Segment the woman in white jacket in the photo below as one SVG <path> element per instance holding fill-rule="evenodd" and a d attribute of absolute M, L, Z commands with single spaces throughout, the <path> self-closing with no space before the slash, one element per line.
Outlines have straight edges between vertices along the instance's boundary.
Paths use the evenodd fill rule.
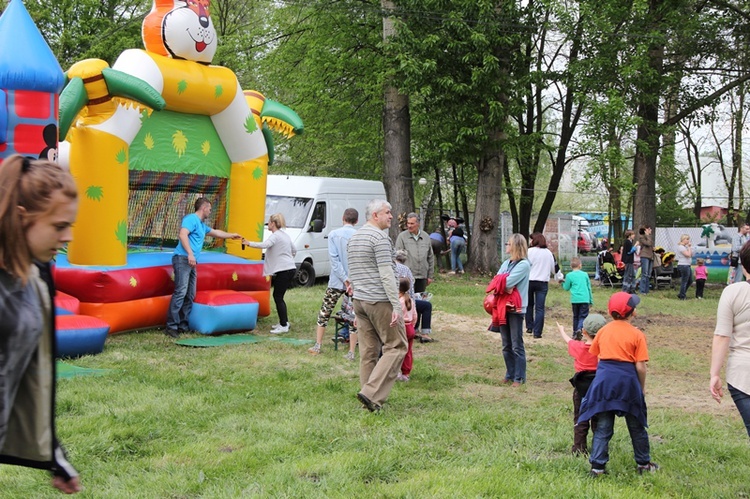
<path fill-rule="evenodd" d="M 289 331 L 290 326 L 286 304 L 284 300 L 285 293 L 292 283 L 296 272 L 296 265 L 294 260 L 296 249 L 291 239 L 284 230 L 286 226 L 284 215 L 279 212 L 270 216 L 267 225 L 269 230 L 272 234 L 263 242 L 253 242 L 243 239 L 242 244 L 251 247 L 265 249 L 264 268 L 264 275 L 272 276 L 273 296 L 279 319 L 279 324 L 273 325 L 270 334 L 281 334 Z"/>

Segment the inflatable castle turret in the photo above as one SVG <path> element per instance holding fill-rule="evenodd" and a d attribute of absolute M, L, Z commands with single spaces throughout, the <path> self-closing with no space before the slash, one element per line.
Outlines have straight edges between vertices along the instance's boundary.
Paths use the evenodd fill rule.
<path fill-rule="evenodd" d="M 64 85 L 64 74 L 57 60 L 20 0 L 12 0 L 0 17 L 0 103 L 0 161 L 13 154 L 54 160 L 57 146 L 58 112 L 59 95 Z"/>

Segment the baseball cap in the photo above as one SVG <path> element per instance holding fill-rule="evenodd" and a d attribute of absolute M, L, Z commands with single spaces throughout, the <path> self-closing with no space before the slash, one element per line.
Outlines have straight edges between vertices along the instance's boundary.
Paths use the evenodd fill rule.
<path fill-rule="evenodd" d="M 611 316 L 612 312 L 617 312 L 621 317 L 625 317 L 635 309 L 640 302 L 640 298 L 636 295 L 630 294 L 622 291 L 613 294 L 610 298 L 608 304 L 608 310 Z"/>
<path fill-rule="evenodd" d="M 607 324 L 607 320 L 603 316 L 599 314 L 592 314 L 587 316 L 583 323 L 583 329 L 593 338 L 603 326 Z"/>

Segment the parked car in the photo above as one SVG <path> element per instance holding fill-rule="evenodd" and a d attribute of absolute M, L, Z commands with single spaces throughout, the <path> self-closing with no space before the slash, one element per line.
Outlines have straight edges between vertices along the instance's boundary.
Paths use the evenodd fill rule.
<path fill-rule="evenodd" d="M 583 229 L 578 229 L 577 246 L 579 254 L 586 254 L 591 252 L 595 249 L 592 235 L 587 231 Z"/>

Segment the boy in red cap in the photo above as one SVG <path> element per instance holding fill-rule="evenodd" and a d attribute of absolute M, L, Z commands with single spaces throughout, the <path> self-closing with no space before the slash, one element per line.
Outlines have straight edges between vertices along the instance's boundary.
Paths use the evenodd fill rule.
<path fill-rule="evenodd" d="M 608 311 L 614 320 L 601 328 L 593 341 L 589 351 L 599 357 L 597 373 L 582 403 L 579 421 L 583 421 L 596 417 L 596 424 L 589 461 L 591 465 L 590 477 L 598 477 L 605 473 L 609 458 L 608 449 L 613 433 L 615 416 L 624 416 L 631 437 L 638 474 L 659 470 L 659 466 L 651 461 L 647 428 L 647 410 L 644 394 L 648 353 L 645 335 L 630 322 L 640 301 L 639 297 L 625 292 L 617 292 L 610 297 Z"/>

